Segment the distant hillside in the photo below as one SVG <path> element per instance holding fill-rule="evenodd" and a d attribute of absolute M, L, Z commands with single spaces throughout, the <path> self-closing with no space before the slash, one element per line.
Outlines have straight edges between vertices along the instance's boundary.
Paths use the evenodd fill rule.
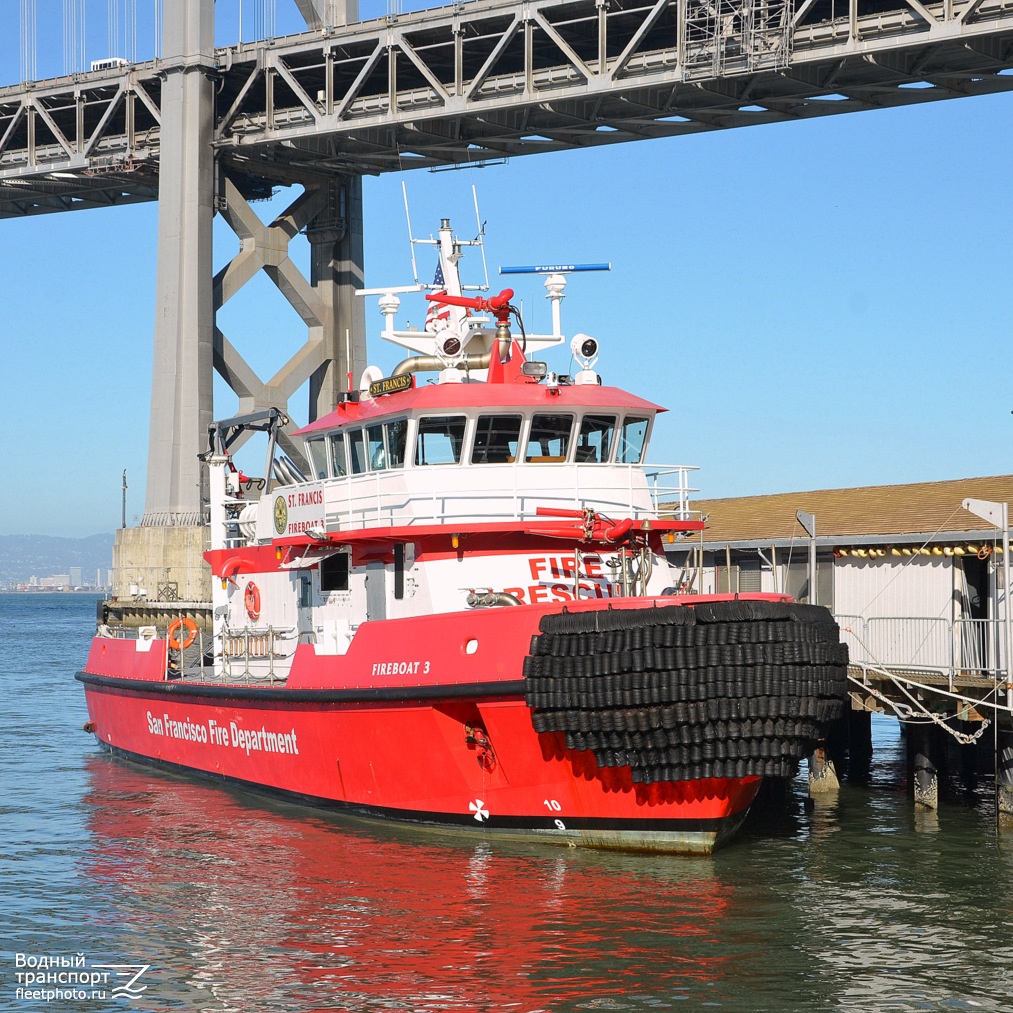
<path fill-rule="evenodd" d="M 84 538 L 72 538 L 37 535 L 0 535 L 0 584 L 27 582 L 33 575 L 41 578 L 57 574 L 66 574 L 71 566 L 81 566 L 84 578 L 94 583 L 97 568 L 110 569 L 114 536 L 110 534 L 98 534 Z"/>

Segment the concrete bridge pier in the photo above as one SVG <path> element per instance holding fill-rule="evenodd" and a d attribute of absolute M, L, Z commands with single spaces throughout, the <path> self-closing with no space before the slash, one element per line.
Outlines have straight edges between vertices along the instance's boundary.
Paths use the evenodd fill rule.
<path fill-rule="evenodd" d="M 113 550 L 114 596 L 129 600 L 159 597 L 159 588 L 173 587 L 180 600 L 204 601 L 210 598 L 210 574 L 199 555 L 206 538 L 203 513 L 206 480 L 196 456 L 205 449 L 207 426 L 212 421 L 214 316 L 212 302 L 212 224 L 214 213 L 214 159 L 212 145 L 214 118 L 214 6 L 200 0 L 181 0 L 174 12 L 166 9 L 163 26 L 162 147 L 159 180 L 159 212 L 153 371 L 145 511 L 140 528 L 119 529 Z"/>
<path fill-rule="evenodd" d="M 214 3 L 209 0 L 176 0 L 164 8 L 164 36 L 154 359 L 145 511 L 140 527 L 118 530 L 113 553 L 114 597 L 132 604 L 131 615 L 150 601 L 153 614 L 140 619 L 158 625 L 159 602 L 210 602 L 210 572 L 201 555 L 208 545 L 207 474 L 197 457 L 207 449 L 208 426 L 213 418 L 213 376 L 216 368 L 239 398 L 239 412 L 273 406 L 285 411 L 290 397 L 308 380 L 310 389 L 309 421 L 331 411 L 351 376 L 354 383 L 365 364 L 365 313 L 353 290 L 363 285 L 363 225 L 361 177 L 318 173 L 302 195 L 271 225 L 260 222 L 244 196 L 242 172 L 234 180 L 225 155 L 217 161 L 213 145 L 215 108 Z M 262 269 L 306 324 L 307 340 L 271 378 L 263 382 L 216 326 L 216 311 Z M 310 28 L 320 28 L 356 20 L 356 4 L 350 0 L 296 0 Z M 213 268 L 213 219 L 217 209 L 240 239 L 240 251 L 216 277 Z M 288 255 L 288 243 L 303 230 L 311 245 L 311 277 L 305 280 Z M 279 447 L 301 464 L 300 450 L 282 432 Z"/>

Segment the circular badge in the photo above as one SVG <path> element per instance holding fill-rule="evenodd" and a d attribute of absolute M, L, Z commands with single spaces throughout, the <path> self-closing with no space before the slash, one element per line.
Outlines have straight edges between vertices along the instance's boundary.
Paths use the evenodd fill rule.
<path fill-rule="evenodd" d="M 284 496 L 277 496 L 274 503 L 274 524 L 276 532 L 280 535 L 284 534 L 287 528 L 288 519 L 287 514 L 287 504 Z"/>

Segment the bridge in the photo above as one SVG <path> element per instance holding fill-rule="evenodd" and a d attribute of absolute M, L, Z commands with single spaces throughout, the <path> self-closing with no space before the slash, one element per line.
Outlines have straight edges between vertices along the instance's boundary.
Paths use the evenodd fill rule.
<path fill-rule="evenodd" d="M 364 313 L 351 294 L 362 280 L 361 175 L 413 168 L 482 163 L 486 160 L 686 134 L 1007 91 L 1013 86 L 1013 0 L 477 0 L 359 23 L 355 0 L 295 0 L 307 27 L 305 33 L 215 48 L 213 0 L 181 0 L 164 6 L 161 52 L 146 62 L 106 59 L 88 71 L 0 88 L 0 218 L 160 200 L 153 393 L 146 506 L 142 527 L 120 537 L 121 566 L 131 538 L 145 557 L 159 555 L 158 578 L 201 542 L 206 492 L 197 459 L 212 415 L 212 373 L 216 368 L 239 397 L 239 411 L 281 406 L 309 379 L 311 419 L 332 407 L 346 375 L 364 366 Z M 263 269 L 306 323 L 307 341 L 266 381 L 257 376 L 216 323 L 216 311 Z M 212 269 L 211 220 L 220 213 L 240 239 L 240 252 L 216 276 Z M 273 223 L 261 223 L 250 203 L 294 183 L 303 191 Z M 288 243 L 303 231 L 313 251 L 308 279 L 288 257 Z M 173 548 L 187 531 L 191 545 L 180 557 Z"/>

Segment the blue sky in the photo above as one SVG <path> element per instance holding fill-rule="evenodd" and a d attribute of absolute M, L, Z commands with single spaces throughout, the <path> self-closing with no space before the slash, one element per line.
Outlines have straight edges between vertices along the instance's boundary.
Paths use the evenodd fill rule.
<path fill-rule="evenodd" d="M 526 158 L 478 171 L 394 174 L 365 180 L 366 280 L 370 287 L 411 281 L 400 184 L 407 182 L 416 234 L 429 232 L 447 215 L 466 237 L 474 233 L 471 185 L 478 187 L 490 266 L 539 261 L 612 261 L 610 274 L 572 276 L 563 308 L 564 330 L 599 337 L 603 378 L 670 407 L 656 433 L 652 461 L 701 465 L 698 483 L 707 497 L 935 480 L 1011 472 L 1013 400 L 1009 390 L 1013 133 L 1009 129 L 1013 96 L 994 96 Z M 0 221 L 4 311 L 0 316 L 5 416 L 2 439 L 7 491 L 0 532 L 87 535 L 119 526 L 121 472 L 128 470 L 128 524 L 143 514 L 151 375 L 157 209 L 156 204 Z M 264 276 L 229 305 L 224 330 L 263 376 L 305 340 L 298 320 Z M 39 0 L 38 75 L 63 72 L 60 3 Z M 378 340 L 381 319 L 371 298 L 367 304 L 370 361 L 389 369 L 403 352 Z M 510 281 L 524 302 L 529 328 L 547 328 L 547 311 L 539 283 Z M 95 5 L 88 59 L 107 55 L 106 0 Z M 18 51 L 9 40 L 0 45 L 0 83 L 19 81 Z M 226 262 L 238 248 L 234 235 L 219 222 L 215 263 Z M 0 39 L 12 40 L 18 4 L 0 0 Z M 278 0 L 278 35 L 295 27 L 294 6 Z M 233 6 L 219 0 L 219 27 L 237 37 Z M 297 196 L 290 189 L 259 210 L 267 218 Z M 232 415 L 236 403 L 219 384 L 216 414 Z M 567 352 L 550 357 L 550 368 L 569 370 Z M 304 420 L 304 397 L 290 407 Z M 56 34 L 44 33 L 46 9 Z M 423 252 L 420 273 L 433 270 Z"/>

